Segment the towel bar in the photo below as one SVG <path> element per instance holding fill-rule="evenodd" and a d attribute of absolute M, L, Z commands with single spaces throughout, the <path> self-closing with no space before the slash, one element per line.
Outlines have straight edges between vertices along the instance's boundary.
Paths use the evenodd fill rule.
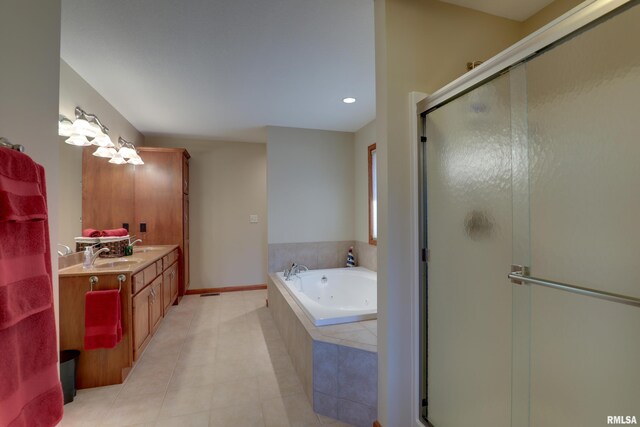
<path fill-rule="evenodd" d="M 640 307 L 640 298 L 639 298 L 592 289 L 584 287 L 546 280 L 534 277 L 528 276 L 528 267 L 516 268 L 522 266 L 512 266 L 512 272 L 508 276 L 514 284 L 518 284 L 527 283 L 551 288 L 579 294 L 633 306 Z"/>
<path fill-rule="evenodd" d="M 119 283 L 119 287 L 118 292 L 120 293 L 122 289 L 122 283 L 126 281 L 126 277 L 124 274 L 120 274 L 116 277 Z M 89 280 L 90 284 L 90 291 L 93 291 L 93 285 L 98 283 L 100 279 L 96 276 L 90 276 Z"/>
<path fill-rule="evenodd" d="M 3 137 L 0 137 L 0 146 L 3 147 L 16 150 L 20 152 L 24 152 L 25 150 L 24 146 L 18 144 L 14 144 L 10 142 L 10 141 Z"/>

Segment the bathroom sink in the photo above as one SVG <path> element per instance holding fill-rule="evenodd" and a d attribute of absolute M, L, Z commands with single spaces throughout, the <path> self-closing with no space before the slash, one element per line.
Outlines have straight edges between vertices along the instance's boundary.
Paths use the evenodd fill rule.
<path fill-rule="evenodd" d="M 144 246 L 138 247 L 134 246 L 134 253 L 142 253 L 146 252 L 155 251 L 162 249 L 163 248 L 151 246 Z"/>
<path fill-rule="evenodd" d="M 106 269 L 128 268 L 133 265 L 140 263 L 143 260 L 137 259 L 119 259 L 110 261 L 102 262 L 96 262 L 93 267 L 95 268 Z"/>

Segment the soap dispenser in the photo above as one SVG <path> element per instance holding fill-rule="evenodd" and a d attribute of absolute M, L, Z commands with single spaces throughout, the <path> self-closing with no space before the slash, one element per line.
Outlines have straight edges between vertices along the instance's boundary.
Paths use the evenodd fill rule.
<path fill-rule="evenodd" d="M 355 261 L 355 257 L 353 253 L 353 246 L 351 246 L 348 251 L 347 258 L 346 267 L 355 267 L 356 263 Z"/>
<path fill-rule="evenodd" d="M 92 251 L 91 246 L 87 246 L 85 249 L 84 254 L 83 268 L 90 268 L 91 266 L 92 258 L 93 254 Z"/>

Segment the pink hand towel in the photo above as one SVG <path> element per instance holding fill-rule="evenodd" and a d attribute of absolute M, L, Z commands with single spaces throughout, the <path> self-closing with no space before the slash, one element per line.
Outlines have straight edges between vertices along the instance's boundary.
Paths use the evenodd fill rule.
<path fill-rule="evenodd" d="M 91 350 L 101 348 L 114 348 L 120 341 L 122 337 L 121 320 L 121 313 L 120 294 L 118 290 L 106 290 L 102 291 L 97 291 L 87 292 L 85 298 L 85 329 L 84 346 L 85 350 Z"/>

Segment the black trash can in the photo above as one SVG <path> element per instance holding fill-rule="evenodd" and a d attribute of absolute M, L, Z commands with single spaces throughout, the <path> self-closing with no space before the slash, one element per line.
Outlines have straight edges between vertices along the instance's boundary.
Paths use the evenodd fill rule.
<path fill-rule="evenodd" d="M 76 368 L 77 360 L 80 355 L 80 350 L 64 350 L 60 352 L 60 378 L 61 380 L 64 398 L 64 405 L 73 401 L 76 394 Z"/>

